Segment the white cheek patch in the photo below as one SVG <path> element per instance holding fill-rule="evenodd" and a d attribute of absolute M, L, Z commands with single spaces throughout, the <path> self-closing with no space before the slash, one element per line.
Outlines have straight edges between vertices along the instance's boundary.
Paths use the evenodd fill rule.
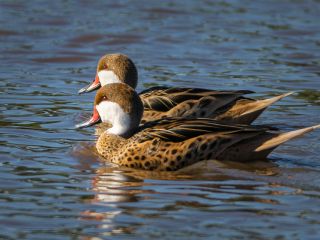
<path fill-rule="evenodd" d="M 108 105 L 110 105 L 106 103 L 110 103 L 105 101 L 103 102 L 102 102 L 98 105 L 96 105 L 96 108 L 100 116 L 102 122 L 110 122 L 109 117 L 112 117 L 108 115 Z"/>
<path fill-rule="evenodd" d="M 126 133 L 130 128 L 131 126 L 131 122 L 129 114 L 125 113 L 121 107 L 120 106 L 120 105 L 114 102 L 107 101 L 103 101 L 98 105 L 96 105 L 96 108 L 99 113 L 102 122 L 108 122 L 112 124 L 112 128 L 108 129 L 107 132 L 110 133 L 118 135 L 122 135 Z"/>
<path fill-rule="evenodd" d="M 118 76 L 112 71 L 108 70 L 102 70 L 98 72 L 98 75 L 100 80 L 101 86 L 104 86 L 108 84 L 115 83 L 121 83 L 121 81 L 120 81 Z"/>

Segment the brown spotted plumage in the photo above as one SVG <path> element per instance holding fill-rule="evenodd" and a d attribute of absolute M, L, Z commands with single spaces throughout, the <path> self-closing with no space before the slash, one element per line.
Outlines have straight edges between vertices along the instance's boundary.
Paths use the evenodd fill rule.
<path fill-rule="evenodd" d="M 141 118 L 143 110 L 143 105 L 138 95 L 132 88 L 125 84 L 114 83 L 106 85 L 99 90 L 95 99 L 95 106 L 101 119 L 105 122 L 110 122 L 112 127 L 101 134 L 97 141 L 96 146 L 99 154 L 103 156 L 105 160 L 126 167 L 148 170 L 167 171 L 174 171 L 202 160 L 214 159 L 219 160 L 250 161 L 259 159 L 263 159 L 274 149 L 281 144 L 293 138 L 320 127 L 320 125 L 286 133 L 280 133 L 271 128 L 260 126 L 253 126 L 233 124 L 225 124 L 209 118 L 183 118 L 179 117 L 159 119 L 139 126 L 139 122 Z M 92 122 L 97 122 L 97 114 L 93 114 L 93 120 L 89 120 L 84 124 L 78 125 L 82 127 L 90 126 Z M 116 117 L 108 115 L 110 111 L 115 113 Z M 103 107 L 110 107 L 110 109 L 103 109 Z M 106 117 L 101 115 L 106 113 Z M 127 104 L 131 106 L 124 106 Z"/>
<path fill-rule="evenodd" d="M 157 87 L 153 87 L 143 91 L 139 95 L 144 106 L 144 114 L 141 122 L 143 123 L 167 117 L 182 117 L 187 118 L 204 117 L 219 120 L 230 123 L 250 124 L 269 106 L 289 94 L 284 94 L 273 98 L 262 100 L 256 100 L 243 97 L 245 95 L 253 92 L 248 90 L 230 91 L 219 91 L 197 88 L 179 88 Z M 117 77 L 120 82 L 125 83 L 134 88 L 136 88 L 138 77 L 137 69 L 131 59 L 122 54 L 108 54 L 99 59 L 98 63 L 96 80 L 88 86 L 80 90 L 79 93 L 91 91 L 97 89 L 100 85 L 107 84 L 107 78 L 103 82 L 99 78 L 98 73 L 103 70 L 112 71 Z M 113 78 L 110 82 L 115 83 Z"/>

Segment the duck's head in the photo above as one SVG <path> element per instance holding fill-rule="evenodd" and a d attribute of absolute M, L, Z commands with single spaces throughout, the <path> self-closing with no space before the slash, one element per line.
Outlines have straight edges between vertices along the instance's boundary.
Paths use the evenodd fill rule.
<path fill-rule="evenodd" d="M 137 85 L 138 75 L 137 70 L 134 64 L 130 58 L 125 55 L 121 54 L 107 54 L 100 58 L 97 67 L 96 76 L 94 80 L 90 84 L 83 88 L 78 91 L 79 94 L 86 93 L 93 91 L 100 88 L 102 86 L 113 83 L 125 83 L 135 89 Z"/>
<path fill-rule="evenodd" d="M 135 90 L 126 84 L 120 83 L 111 83 L 113 84 L 108 84 L 99 89 L 96 95 L 94 103 L 93 114 L 91 118 L 87 121 L 83 123 L 76 125 L 76 128 L 82 128 L 91 126 L 101 122 L 107 122 L 112 124 L 112 128 L 107 130 L 108 133 L 123 136 L 127 136 L 135 129 L 139 126 L 142 117 L 143 111 L 143 105 L 141 100 Z"/>

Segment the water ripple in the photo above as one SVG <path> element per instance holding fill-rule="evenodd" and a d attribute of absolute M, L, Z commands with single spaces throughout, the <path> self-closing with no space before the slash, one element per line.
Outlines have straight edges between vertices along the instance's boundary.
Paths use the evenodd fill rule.
<path fill-rule="evenodd" d="M 258 92 L 254 97 L 273 96 L 281 92 L 292 91 L 297 92 L 271 107 L 256 123 L 272 124 L 285 131 L 319 123 L 320 110 L 319 105 L 320 46 L 318 26 L 319 2 L 310 0 L 260 1 L 186 1 L 182 3 L 167 1 L 128 1 L 114 2 L 62 1 L 46 1 L 45 5 L 37 1 L 0 1 L 0 47 L 1 51 L 0 94 L 0 211 L 1 239 L 57 239 L 76 238 L 99 239 L 155 239 L 194 239 L 198 238 L 235 239 L 306 239 L 319 235 L 320 166 L 319 161 L 320 137 L 317 131 L 291 142 L 277 149 L 269 161 L 247 164 L 208 161 L 174 173 L 158 173 L 119 168 L 108 163 L 102 163 L 94 147 L 94 129 L 75 130 L 74 125 L 88 116 L 92 109 L 93 94 L 79 96 L 76 91 L 94 78 L 97 61 L 104 53 L 121 52 L 131 56 L 139 70 L 139 90 L 156 85 L 202 87 L 227 90 L 248 89 Z"/>

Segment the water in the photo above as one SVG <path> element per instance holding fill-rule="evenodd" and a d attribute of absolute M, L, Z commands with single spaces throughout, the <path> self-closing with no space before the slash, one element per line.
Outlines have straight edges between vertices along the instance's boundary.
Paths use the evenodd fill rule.
<path fill-rule="evenodd" d="M 0 130 L 1 134 L 0 165 L 0 239 L 126 239 L 130 237 L 137 239 L 194 239 L 198 238 L 237 239 L 318 239 L 320 232 L 320 160 L 319 156 L 320 138 L 319 130 L 284 145 L 271 154 L 269 162 L 247 164 L 208 162 L 202 163 L 177 173 L 157 173 L 123 169 L 101 163 L 94 150 L 94 129 L 77 130 L 73 128 L 92 108 L 93 94 L 78 96 L 77 91 L 94 78 L 97 59 L 105 53 L 121 52 L 131 56 L 139 70 L 139 90 L 156 85 L 203 87 L 215 89 L 249 89 L 257 92 L 256 97 L 269 96 L 288 91 L 296 91 L 295 95 L 288 97 L 275 105 L 261 116 L 257 123 L 270 123 L 284 131 L 320 123 L 320 30 L 319 23 L 320 1 L 274 1 L 185 1 L 181 2 L 159 1 L 8 1 L 0 2 L 0 44 L 1 54 L 0 89 L 1 95 Z"/>

